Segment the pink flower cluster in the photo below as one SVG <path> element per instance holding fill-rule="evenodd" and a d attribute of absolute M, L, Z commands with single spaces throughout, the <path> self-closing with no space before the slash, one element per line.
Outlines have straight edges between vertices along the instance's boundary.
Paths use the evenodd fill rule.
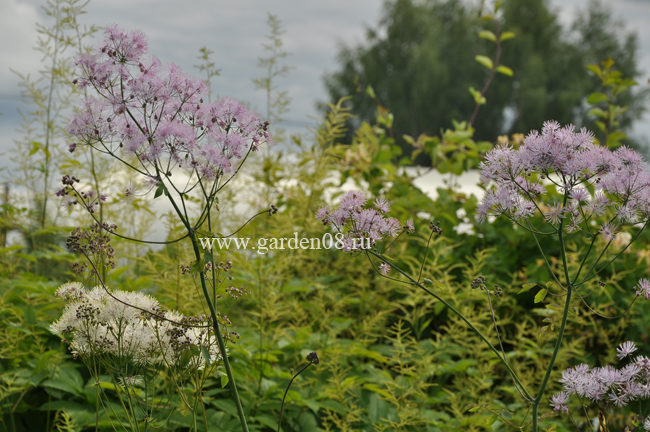
<path fill-rule="evenodd" d="M 338 207 L 333 209 L 326 207 L 321 208 L 317 213 L 316 217 L 326 225 L 331 225 L 339 232 L 344 234 L 343 240 L 343 250 L 349 252 L 361 249 L 368 246 L 372 247 L 380 240 L 385 237 L 395 237 L 404 229 L 411 229 L 402 226 L 395 218 L 385 216 L 390 207 L 389 203 L 383 198 L 376 199 L 372 208 L 367 206 L 368 201 L 362 192 L 352 191 L 344 195 Z M 382 266 L 382 273 L 387 273 L 387 268 Z"/>
<path fill-rule="evenodd" d="M 106 29 L 104 43 L 97 52 L 80 56 L 77 61 L 82 73 L 76 82 L 83 88 L 92 88 L 98 97 L 89 96 L 70 124 L 69 133 L 80 141 L 94 146 L 102 151 L 115 155 L 119 149 L 127 154 L 135 156 L 146 173 L 152 175 L 157 169 L 167 173 L 170 167 L 178 166 L 195 170 L 201 176 L 212 178 L 233 171 L 233 164 L 263 143 L 271 141 L 267 122 L 262 122 L 258 116 L 233 99 L 224 98 L 214 103 L 207 103 L 207 88 L 204 82 L 185 74 L 174 64 L 164 68 L 157 58 L 146 59 L 147 45 L 144 35 L 139 32 L 126 32 L 116 27 Z M 71 151 L 77 146 L 72 144 Z"/>
<path fill-rule="evenodd" d="M 506 145 L 501 145 L 489 152 L 481 166 L 481 180 L 484 185 L 493 185 L 486 193 L 478 209 L 478 216 L 481 221 L 492 209 L 498 214 L 504 214 L 516 220 L 526 219 L 537 213 L 543 212 L 546 220 L 557 227 L 562 221 L 569 232 L 580 229 L 581 224 L 592 217 L 601 215 L 609 209 L 614 209 L 617 225 L 642 222 L 650 216 L 650 172 L 648 166 L 637 152 L 625 147 L 612 151 L 595 143 L 592 134 L 583 129 L 577 133 L 572 125 L 561 127 L 557 122 L 549 121 L 544 124 L 541 133 L 534 131 L 527 136 L 522 146 L 516 150 Z M 543 199 L 549 184 L 567 197 L 566 202 L 552 202 L 543 207 L 538 205 Z"/>
<path fill-rule="evenodd" d="M 551 398 L 551 405 L 555 411 L 568 412 L 568 402 L 572 394 L 599 404 L 608 403 L 617 407 L 625 406 L 636 400 L 650 398 L 650 359 L 645 356 L 638 356 L 628 364 L 618 369 L 610 365 L 592 368 L 585 364 L 581 364 L 563 371 L 561 382 L 564 387 L 564 391 L 556 394 Z M 629 357 L 637 348 L 633 342 L 626 341 L 617 348 L 617 358 L 622 359 Z"/>

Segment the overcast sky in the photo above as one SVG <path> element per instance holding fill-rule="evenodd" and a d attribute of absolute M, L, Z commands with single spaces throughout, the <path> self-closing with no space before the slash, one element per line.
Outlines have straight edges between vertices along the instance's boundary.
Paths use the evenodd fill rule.
<path fill-rule="evenodd" d="M 292 99 L 291 110 L 287 116 L 292 131 L 305 129 L 316 114 L 315 103 L 327 99 L 322 80 L 323 74 L 336 70 L 336 54 L 339 43 L 354 44 L 364 41 L 366 26 L 375 26 L 380 19 L 382 0 L 252 0 L 226 1 L 193 0 L 189 2 L 166 0 L 91 0 L 83 22 L 102 26 L 116 24 L 127 29 L 139 29 L 147 35 L 151 52 L 165 63 L 172 61 L 193 74 L 199 47 L 206 46 L 215 52 L 214 59 L 222 74 L 212 82 L 217 95 L 238 97 L 260 111 L 264 105 L 264 95 L 253 88 L 251 80 L 261 75 L 256 59 L 264 53 L 261 46 L 267 32 L 266 19 L 267 11 L 280 17 L 286 32 L 284 38 L 287 50 L 292 54 L 286 63 L 293 67 L 287 78 L 279 82 L 280 87 L 287 90 Z M 7 166 L 6 154 L 16 136 L 14 130 L 19 118 L 16 112 L 19 102 L 17 79 L 8 69 L 35 73 L 41 64 L 39 54 L 32 49 L 36 42 L 35 22 L 47 22 L 40 8 L 44 0 L 0 0 L 0 129 L 0 166 Z M 644 73 L 641 82 L 646 83 L 650 75 L 650 0 L 609 0 L 615 16 L 625 21 L 627 29 L 638 32 L 641 53 L 640 65 Z M 588 0 L 551 0 L 559 10 L 562 23 L 569 23 L 580 9 L 586 7 Z M 635 133 L 650 137 L 650 129 L 647 116 L 644 123 L 637 125 Z"/>

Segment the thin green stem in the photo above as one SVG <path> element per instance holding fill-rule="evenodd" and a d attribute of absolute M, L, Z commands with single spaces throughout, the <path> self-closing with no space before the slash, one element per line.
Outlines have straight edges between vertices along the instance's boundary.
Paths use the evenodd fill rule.
<path fill-rule="evenodd" d="M 560 286 L 562 285 L 552 268 L 548 259 L 541 246 L 537 237 L 534 232 L 530 231 L 533 233 L 533 237 L 536 243 L 536 245 L 542 256 L 552 277 L 558 284 Z"/>
<path fill-rule="evenodd" d="M 426 263 L 429 253 L 429 248 L 431 240 L 435 231 L 432 228 L 428 238 L 426 247 L 425 248 L 425 255 L 421 265 L 418 273 L 417 282 L 419 283 L 421 280 L 422 273 Z"/>
<path fill-rule="evenodd" d="M 562 261 L 566 283 L 567 292 L 560 326 L 552 355 L 540 387 L 533 403 L 533 415 L 532 420 L 533 432 L 538 432 L 539 428 L 538 409 L 551 375 L 558 354 L 561 346 L 568 316 L 573 287 L 569 273 L 563 233 L 564 217 L 560 223 L 558 231 L 558 236 L 560 244 Z M 565 192 L 563 206 L 565 206 L 569 195 Z"/>
<path fill-rule="evenodd" d="M 286 397 L 291 386 L 296 377 L 298 376 L 312 364 L 313 364 L 313 360 L 309 360 L 300 370 L 293 375 L 288 384 L 283 395 L 279 417 L 278 423 L 277 432 L 280 432 L 281 428 L 281 424 L 282 420 Z"/>
<path fill-rule="evenodd" d="M 595 233 L 585 254 L 573 279 L 573 284 L 575 284 L 590 253 L 592 249 L 597 237 Z"/>
<path fill-rule="evenodd" d="M 227 354 L 224 340 L 220 330 L 217 314 L 209 293 L 204 272 L 200 271 L 199 273 L 202 291 L 210 312 L 213 327 L 228 379 L 228 385 L 231 391 L 231 395 L 232 399 L 235 404 L 240 421 L 242 432 L 247 432 L 249 431 L 234 377 Z M 201 254 L 195 231 L 193 229 L 189 220 L 185 218 L 183 213 L 176 203 L 171 194 L 167 193 L 167 197 L 174 208 L 181 221 L 188 231 L 189 235 L 197 262 L 201 262 Z"/>
<path fill-rule="evenodd" d="M 493 352 L 505 367 L 513 380 L 516 387 L 523 397 L 530 401 L 534 400 L 531 394 L 526 389 L 514 370 L 511 367 L 499 350 L 493 345 L 481 331 L 477 328 L 458 310 L 452 305 L 444 299 L 427 288 L 412 277 L 409 274 L 382 255 L 370 249 L 368 252 L 390 265 L 395 270 L 409 280 L 411 284 L 423 290 L 428 294 L 435 298 L 442 303 L 467 324 L 470 329 L 476 333 L 479 337 Z"/>
<path fill-rule="evenodd" d="M 242 432 L 249 432 L 245 416 L 228 357 L 224 340 L 219 327 L 216 311 L 209 294 L 204 273 L 200 271 L 200 278 L 202 291 L 209 308 L 215 334 L 226 372 L 229 381 L 228 383 L 233 401 L 235 403 L 241 425 Z M 197 240 L 195 235 L 192 231 L 190 237 L 196 258 L 200 261 L 201 256 Z"/>
<path fill-rule="evenodd" d="M 623 249 L 617 253 L 614 257 L 601 267 L 601 268 L 594 270 L 600 258 L 596 262 L 590 269 L 585 276 L 580 282 L 574 284 L 576 287 L 583 284 L 597 275 L 598 273 L 611 264 L 624 252 L 628 249 L 633 242 L 638 238 L 645 229 L 650 221 L 650 218 L 644 222 L 644 224 Z M 593 274 L 591 277 L 590 275 L 593 270 Z"/>

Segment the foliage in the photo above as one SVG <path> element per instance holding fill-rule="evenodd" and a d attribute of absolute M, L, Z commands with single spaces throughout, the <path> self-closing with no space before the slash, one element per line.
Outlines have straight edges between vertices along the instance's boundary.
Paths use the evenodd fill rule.
<path fill-rule="evenodd" d="M 605 92 L 593 92 L 587 98 L 587 103 L 595 107 L 590 109 L 588 114 L 596 119 L 595 124 L 601 133 L 603 144 L 610 148 L 616 148 L 620 146 L 623 140 L 627 138 L 625 132 L 618 130 L 621 125 L 621 118 L 627 110 L 627 107 L 618 104 L 618 100 L 625 95 L 626 90 L 637 84 L 634 80 L 622 76 L 621 72 L 613 68 L 614 62 L 610 57 L 606 60 L 603 60 L 600 65 L 591 64 L 586 67 L 601 80 L 601 84 Z"/>

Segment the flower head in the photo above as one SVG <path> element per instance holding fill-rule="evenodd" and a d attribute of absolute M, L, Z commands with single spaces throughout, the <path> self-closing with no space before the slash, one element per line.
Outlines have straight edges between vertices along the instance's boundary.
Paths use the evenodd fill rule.
<path fill-rule="evenodd" d="M 80 56 L 77 61 L 82 76 L 75 81 L 81 86 L 94 89 L 71 121 L 68 131 L 80 143 L 100 147 L 102 151 L 114 154 L 122 152 L 128 157 L 135 157 L 146 172 L 156 174 L 158 167 L 184 168 L 210 180 L 233 171 L 238 161 L 242 160 L 249 151 L 256 151 L 261 144 L 271 142 L 268 125 L 239 102 L 230 98 L 224 98 L 213 103 L 207 103 L 207 86 L 203 81 L 185 74 L 174 64 L 164 67 L 157 58 L 147 59 L 147 41 L 142 33 L 125 31 L 117 27 L 106 29 L 104 43 L 94 52 Z"/>
<path fill-rule="evenodd" d="M 390 206 L 387 200 L 383 198 L 375 200 L 373 207 L 367 207 L 368 200 L 362 192 L 356 191 L 351 191 L 343 196 L 338 207 L 333 209 L 325 207 L 318 210 L 316 217 L 326 225 L 330 225 L 343 234 L 344 250 L 350 252 L 360 249 L 365 245 L 374 246 L 378 240 L 388 237 L 395 237 L 403 230 L 409 230 L 409 226 L 403 227 L 395 218 L 384 216 Z"/>
<path fill-rule="evenodd" d="M 375 200 L 375 207 L 380 211 L 383 213 L 388 213 L 390 206 L 389 202 L 383 197 L 382 197 Z"/>
<path fill-rule="evenodd" d="M 617 350 L 617 355 L 618 359 L 622 359 L 629 356 L 630 355 L 638 349 L 634 343 L 635 342 L 627 341 L 618 346 L 616 350 Z"/>
<path fill-rule="evenodd" d="M 642 296 L 643 296 L 645 300 L 650 300 L 650 280 L 643 278 L 644 279 L 640 279 L 637 285 L 636 295 L 637 297 Z"/>
<path fill-rule="evenodd" d="M 68 301 L 61 317 L 50 326 L 50 330 L 55 334 L 65 338 L 72 353 L 77 356 L 107 356 L 111 358 L 128 360 L 140 365 L 160 365 L 177 364 L 187 359 L 187 353 L 199 353 L 203 349 L 210 354 L 210 362 L 221 357 L 206 317 L 187 317 L 172 311 L 165 311 L 153 297 L 137 292 L 117 291 L 109 292 L 101 286 L 86 291 L 80 283 L 72 282 L 61 286 L 56 295 Z M 206 359 L 200 356 L 191 354 L 189 366 L 200 368 L 205 367 Z"/>
<path fill-rule="evenodd" d="M 565 392 L 559 392 L 561 393 L 554 394 L 551 399 L 550 403 L 554 410 L 555 411 L 560 411 L 568 414 L 568 408 L 567 404 L 569 399 L 569 395 Z"/>
<path fill-rule="evenodd" d="M 574 394 L 582 398 L 590 400 L 600 405 L 605 403 L 620 407 L 627 406 L 633 401 L 650 398 L 650 359 L 644 356 L 638 356 L 625 366 L 618 369 L 610 365 L 591 368 L 587 365 L 583 364 L 564 370 L 560 381 L 564 388 L 563 395 L 557 395 L 551 402 L 555 409 L 566 412 L 564 408 L 569 397 Z M 617 349 L 617 355 L 619 359 L 626 358 L 636 351 L 634 342 L 628 341 L 621 344 Z"/>
<path fill-rule="evenodd" d="M 572 125 L 560 126 L 556 121 L 544 122 L 541 132 L 533 131 L 527 136 L 522 146 L 517 151 L 506 144 L 500 144 L 487 154 L 481 166 L 481 179 L 483 184 L 489 187 L 478 207 L 478 219 L 482 221 L 491 210 L 499 215 L 504 214 L 516 221 L 538 214 L 555 226 L 561 226 L 569 232 L 579 231 L 581 224 L 612 209 L 616 220 L 615 224 L 642 222 L 650 215 L 650 173 L 648 166 L 637 152 L 625 147 L 612 151 L 595 143 L 592 134 L 584 129 L 577 131 Z M 548 202 L 555 198 L 546 196 L 546 185 L 555 185 L 564 198 L 562 202 L 549 207 Z M 546 199 L 545 206 L 550 209 L 543 214 L 540 204 Z"/>

